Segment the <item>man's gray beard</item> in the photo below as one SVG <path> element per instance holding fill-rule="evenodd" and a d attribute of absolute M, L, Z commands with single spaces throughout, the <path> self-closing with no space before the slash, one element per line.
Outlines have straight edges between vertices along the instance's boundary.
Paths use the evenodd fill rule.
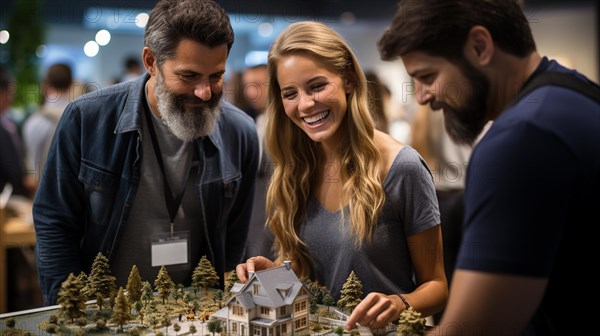
<path fill-rule="evenodd" d="M 207 136 L 212 132 L 220 115 L 220 106 L 219 104 L 212 109 L 207 106 L 188 110 L 184 109 L 183 105 L 179 106 L 176 103 L 176 95 L 166 89 L 164 85 L 164 80 L 160 71 L 157 71 L 155 86 L 155 93 L 157 97 L 158 104 L 158 108 L 162 121 L 173 134 L 182 141 L 190 142 L 198 138 Z"/>

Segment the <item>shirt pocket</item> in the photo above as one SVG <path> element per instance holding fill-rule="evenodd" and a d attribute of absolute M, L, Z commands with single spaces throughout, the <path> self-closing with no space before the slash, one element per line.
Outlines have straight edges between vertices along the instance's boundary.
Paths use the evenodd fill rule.
<path fill-rule="evenodd" d="M 228 176 L 224 179 L 209 181 L 205 181 L 201 186 L 207 211 L 214 211 L 219 208 L 221 213 L 228 213 L 231 209 L 235 200 L 238 196 L 242 178 L 241 173 L 234 175 Z"/>
<path fill-rule="evenodd" d="M 88 217 L 92 224 L 102 226 L 106 226 L 111 218 L 113 206 L 118 179 L 115 175 L 109 172 L 101 170 L 84 162 L 82 162 L 78 179 L 84 184 L 86 208 Z"/>

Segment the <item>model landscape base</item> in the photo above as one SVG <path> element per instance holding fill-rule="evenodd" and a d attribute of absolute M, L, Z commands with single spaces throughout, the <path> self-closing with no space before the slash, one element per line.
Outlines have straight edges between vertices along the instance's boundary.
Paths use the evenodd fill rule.
<path fill-rule="evenodd" d="M 203 335 L 277 336 L 294 335 L 384 335 L 388 334 L 417 335 L 424 333 L 424 322 L 419 313 L 404 316 L 402 329 L 392 324 L 383 329 L 373 330 L 362 327 L 349 331 L 342 330 L 348 315 L 344 313 L 344 301 L 351 306 L 361 301 L 351 295 L 362 296 L 360 281 L 350 274 L 347 288 L 353 288 L 342 293 L 338 306 L 342 311 L 333 306 L 334 302 L 325 288 L 309 280 L 301 282 L 288 264 L 275 268 L 249 274 L 249 280 L 244 284 L 239 283 L 236 274 L 232 272 L 226 282 L 226 292 L 208 287 L 216 285 L 219 278 L 209 262 L 203 256 L 193 274 L 192 287 L 185 288 L 174 285 L 163 266 L 154 283 L 154 290 L 148 282 L 142 283 L 135 265 L 132 269 L 127 286 L 127 291 L 120 288 L 117 294 L 110 280 L 115 281 L 108 271 L 107 261 L 100 255 L 94 263 L 89 277 L 71 275 L 62 285 L 59 295 L 59 305 L 0 315 L 0 335 Z M 98 300 L 81 301 L 92 293 Z M 128 302 L 133 298 L 134 304 Z"/>

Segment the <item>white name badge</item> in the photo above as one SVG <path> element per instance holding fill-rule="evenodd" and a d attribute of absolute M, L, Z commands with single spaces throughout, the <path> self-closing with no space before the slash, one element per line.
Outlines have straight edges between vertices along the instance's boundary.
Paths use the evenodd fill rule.
<path fill-rule="evenodd" d="M 157 267 L 155 266 L 186 264 L 188 263 L 189 246 L 187 238 L 175 237 L 173 238 L 165 239 L 161 239 L 152 242 L 151 246 L 152 266 Z"/>

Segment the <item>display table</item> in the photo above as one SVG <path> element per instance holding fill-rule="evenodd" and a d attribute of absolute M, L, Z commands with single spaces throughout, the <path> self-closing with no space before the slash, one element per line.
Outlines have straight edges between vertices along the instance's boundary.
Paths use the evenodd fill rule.
<path fill-rule="evenodd" d="M 6 209 L 0 208 L 0 313 L 7 312 L 7 283 L 8 273 L 6 256 L 7 249 L 16 247 L 35 246 L 35 235 L 31 212 L 31 201 L 20 198 L 10 199 Z"/>

